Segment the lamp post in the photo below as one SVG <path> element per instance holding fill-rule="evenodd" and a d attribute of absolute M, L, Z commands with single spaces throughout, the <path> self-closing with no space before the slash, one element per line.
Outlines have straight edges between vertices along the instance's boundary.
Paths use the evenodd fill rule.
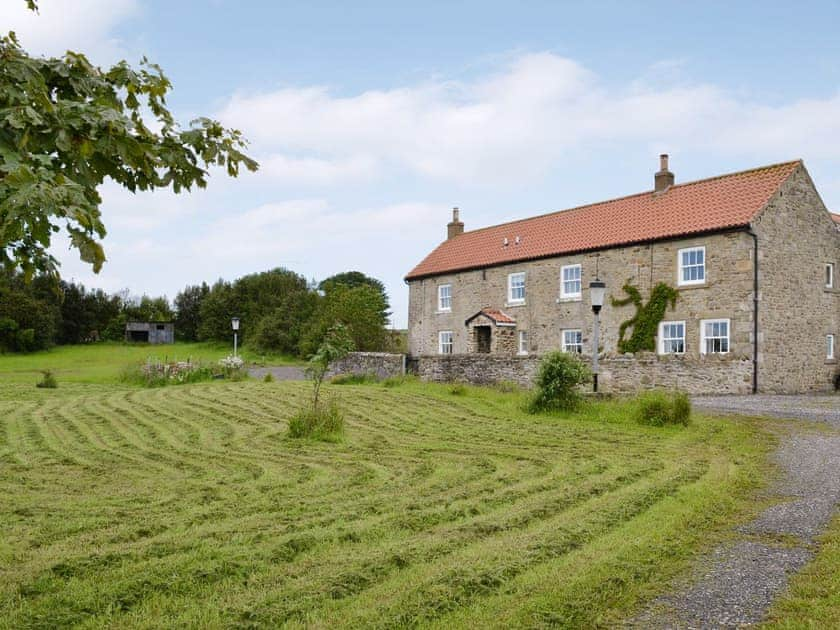
<path fill-rule="evenodd" d="M 234 359 L 237 355 L 238 333 L 240 321 L 239 317 L 233 317 L 231 320 L 231 325 L 234 332 Z"/>
<path fill-rule="evenodd" d="M 603 305 L 605 295 L 606 287 L 605 283 L 597 278 L 589 283 L 591 306 L 594 316 L 593 341 L 592 363 L 593 381 L 593 392 L 597 393 L 598 389 L 598 376 L 599 368 L 598 364 L 600 323 L 600 312 Z"/>

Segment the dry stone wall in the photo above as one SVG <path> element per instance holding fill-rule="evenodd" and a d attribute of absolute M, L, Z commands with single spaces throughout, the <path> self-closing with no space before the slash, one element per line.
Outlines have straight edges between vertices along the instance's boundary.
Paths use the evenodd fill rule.
<path fill-rule="evenodd" d="M 599 390 L 612 393 L 632 393 L 642 389 L 665 388 L 677 388 L 692 394 L 742 394 L 751 392 L 752 363 L 747 359 L 732 360 L 711 356 L 697 358 L 675 357 L 661 357 L 652 353 L 603 357 L 600 361 Z M 464 382 L 485 385 L 501 382 L 514 382 L 523 387 L 532 388 L 539 365 L 539 359 L 533 356 L 525 357 L 482 355 L 421 356 L 412 361 L 412 369 L 424 380 L 435 382 Z"/>
<path fill-rule="evenodd" d="M 406 357 L 402 354 L 369 352 L 352 352 L 343 359 L 332 363 L 326 377 L 351 374 L 362 375 L 373 375 L 382 379 L 405 374 Z"/>

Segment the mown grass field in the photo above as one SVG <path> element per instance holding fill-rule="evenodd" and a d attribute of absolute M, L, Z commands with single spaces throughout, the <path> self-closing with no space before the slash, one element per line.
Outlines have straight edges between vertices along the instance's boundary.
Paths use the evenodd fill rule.
<path fill-rule="evenodd" d="M 211 383 L 143 390 L 109 382 L 104 366 L 95 383 L 61 380 L 58 390 L 36 390 L 31 379 L 5 378 L 15 372 L 2 357 L 0 375 L 0 627 L 407 627 L 611 626 L 666 587 L 696 552 L 723 536 L 733 521 L 757 509 L 751 493 L 766 477 L 765 457 L 773 438 L 755 422 L 697 418 L 688 429 L 648 429 L 628 422 L 626 405 L 599 402 L 575 417 L 530 416 L 521 411 L 521 395 L 474 388 L 457 397 L 446 387 L 408 383 L 391 388 L 375 385 L 327 387 L 348 412 L 345 440 L 337 445 L 286 438 L 286 420 L 309 396 L 306 383 Z"/>

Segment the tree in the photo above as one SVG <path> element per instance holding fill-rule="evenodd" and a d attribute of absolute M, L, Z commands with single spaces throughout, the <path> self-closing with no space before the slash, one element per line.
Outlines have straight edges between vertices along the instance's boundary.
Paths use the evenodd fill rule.
<path fill-rule="evenodd" d="M 60 58 L 32 57 L 21 48 L 13 32 L 0 39 L 0 262 L 8 268 L 20 268 L 28 280 L 37 270 L 57 277 L 58 262 L 48 252 L 53 234 L 64 227 L 81 258 L 98 272 L 106 259 L 101 240 L 107 232 L 100 216 L 99 187 L 107 177 L 133 192 L 170 187 L 175 193 L 206 185 L 210 166 L 224 166 L 229 176 L 237 176 L 242 166 L 253 172 L 259 165 L 243 153 L 246 143 L 239 131 L 225 128 L 217 121 L 198 117 L 183 130 L 166 107 L 166 96 L 172 86 L 160 67 L 144 59 L 136 70 L 123 61 L 104 71 L 90 63 L 82 53 L 69 52 Z M 26 0 L 30 10 L 38 9 L 35 0 Z"/>
<path fill-rule="evenodd" d="M 382 293 L 372 286 L 366 284 L 352 288 L 337 285 L 325 294 L 320 300 L 315 314 L 307 326 L 301 341 L 300 355 L 307 356 L 314 353 L 321 343 L 329 329 L 338 322 L 345 326 L 358 351 L 382 351 L 387 344 L 386 329 L 387 320 L 386 307 Z"/>
<path fill-rule="evenodd" d="M 201 285 L 189 286 L 177 294 L 174 303 L 177 314 L 175 319 L 176 327 L 176 334 L 182 341 L 196 341 L 198 337 L 198 331 L 200 320 L 201 305 L 210 291 L 209 287 L 204 281 Z"/>
<path fill-rule="evenodd" d="M 358 271 L 349 271 L 336 274 L 320 282 L 318 288 L 325 294 L 332 292 L 338 287 L 353 288 L 364 286 L 370 286 L 381 294 L 382 314 L 386 321 L 390 316 L 390 306 L 386 290 L 384 285 L 380 280 L 366 275 Z"/>
<path fill-rule="evenodd" d="M 330 364 L 347 356 L 354 348 L 353 341 L 346 327 L 337 322 L 327 330 L 317 350 L 309 359 L 306 372 L 313 382 L 313 393 L 312 406 L 314 410 L 318 410 L 321 386 L 329 368 Z"/>

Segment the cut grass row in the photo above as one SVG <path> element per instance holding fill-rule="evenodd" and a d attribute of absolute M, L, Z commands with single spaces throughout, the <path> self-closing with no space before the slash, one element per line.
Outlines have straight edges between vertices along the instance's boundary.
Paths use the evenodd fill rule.
<path fill-rule="evenodd" d="M 521 396 L 468 387 L 465 396 L 451 396 L 446 388 L 408 382 L 400 387 L 348 386 L 330 388 L 347 412 L 346 439 L 337 445 L 287 439 L 286 421 L 309 395 L 305 383 L 205 383 L 154 390 L 83 383 L 45 392 L 25 384 L 5 383 L 0 388 L 0 605 L 0 627 L 62 625 L 138 627 L 163 626 L 396 626 L 611 625 L 666 585 L 697 551 L 750 509 L 748 496 L 766 477 L 765 456 L 774 439 L 756 423 L 700 418 L 688 429 L 650 429 L 630 423 L 623 403 L 597 403 L 575 417 L 530 416 L 521 411 Z"/>

